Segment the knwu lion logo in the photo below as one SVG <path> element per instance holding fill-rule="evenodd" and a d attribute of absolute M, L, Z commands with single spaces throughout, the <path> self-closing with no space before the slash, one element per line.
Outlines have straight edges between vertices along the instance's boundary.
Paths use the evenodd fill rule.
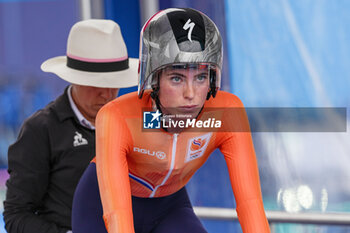
<path fill-rule="evenodd" d="M 194 139 L 191 144 L 190 150 L 192 151 L 196 151 L 201 149 L 206 143 L 206 139 L 203 139 L 203 141 L 200 137 L 199 139 Z"/>
<path fill-rule="evenodd" d="M 189 140 L 188 143 L 187 152 L 185 162 L 188 162 L 201 157 L 204 153 L 205 152 L 210 140 L 212 133 L 208 133 L 199 137 L 196 137 Z"/>

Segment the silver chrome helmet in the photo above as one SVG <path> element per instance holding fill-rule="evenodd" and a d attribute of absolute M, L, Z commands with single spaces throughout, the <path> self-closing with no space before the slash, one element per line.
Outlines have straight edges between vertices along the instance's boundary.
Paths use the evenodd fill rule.
<path fill-rule="evenodd" d="M 170 8 L 159 12 L 154 15 L 146 22 L 141 31 L 140 40 L 140 58 L 138 94 L 141 99 L 145 89 L 149 89 L 158 90 L 158 83 L 157 72 L 170 65 L 178 64 L 187 65 L 197 63 L 209 65 L 211 67 L 210 84 L 210 89 L 208 93 L 207 100 L 211 95 L 215 97 L 217 91 L 220 87 L 222 62 L 222 41 L 221 36 L 216 26 L 210 18 L 204 14 L 196 10 L 187 8 Z"/>

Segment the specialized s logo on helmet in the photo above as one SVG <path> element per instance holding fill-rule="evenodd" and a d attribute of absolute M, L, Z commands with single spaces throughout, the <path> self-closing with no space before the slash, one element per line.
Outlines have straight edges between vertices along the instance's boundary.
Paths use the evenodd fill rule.
<path fill-rule="evenodd" d="M 190 21 L 192 20 L 190 19 L 188 19 L 188 20 L 183 27 L 184 30 L 188 30 L 189 29 L 188 33 L 188 37 L 189 41 L 193 42 L 192 41 L 192 38 L 191 37 L 193 29 L 195 25 L 195 23 Z"/>

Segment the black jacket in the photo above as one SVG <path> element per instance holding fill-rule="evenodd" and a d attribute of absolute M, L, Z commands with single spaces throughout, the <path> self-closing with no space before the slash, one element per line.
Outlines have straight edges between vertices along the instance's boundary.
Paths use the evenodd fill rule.
<path fill-rule="evenodd" d="M 70 105 L 66 87 L 65 93 L 49 104 L 43 109 L 36 112 L 24 122 L 16 142 L 8 148 L 8 170 L 10 177 L 6 184 L 7 188 L 6 199 L 4 203 L 4 217 L 6 229 L 9 233 L 51 233 L 66 232 L 71 229 L 71 210 L 74 191 L 83 172 L 95 154 L 95 132 L 80 125 Z"/>

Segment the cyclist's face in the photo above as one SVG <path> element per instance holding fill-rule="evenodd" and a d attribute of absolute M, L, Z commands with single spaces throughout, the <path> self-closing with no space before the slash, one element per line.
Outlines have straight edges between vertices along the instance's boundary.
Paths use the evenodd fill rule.
<path fill-rule="evenodd" d="M 159 81 L 159 98 L 162 108 L 162 112 L 169 114 L 190 114 L 196 117 L 203 105 L 206 99 L 209 88 L 209 74 L 208 69 L 166 69 L 162 71 Z"/>

